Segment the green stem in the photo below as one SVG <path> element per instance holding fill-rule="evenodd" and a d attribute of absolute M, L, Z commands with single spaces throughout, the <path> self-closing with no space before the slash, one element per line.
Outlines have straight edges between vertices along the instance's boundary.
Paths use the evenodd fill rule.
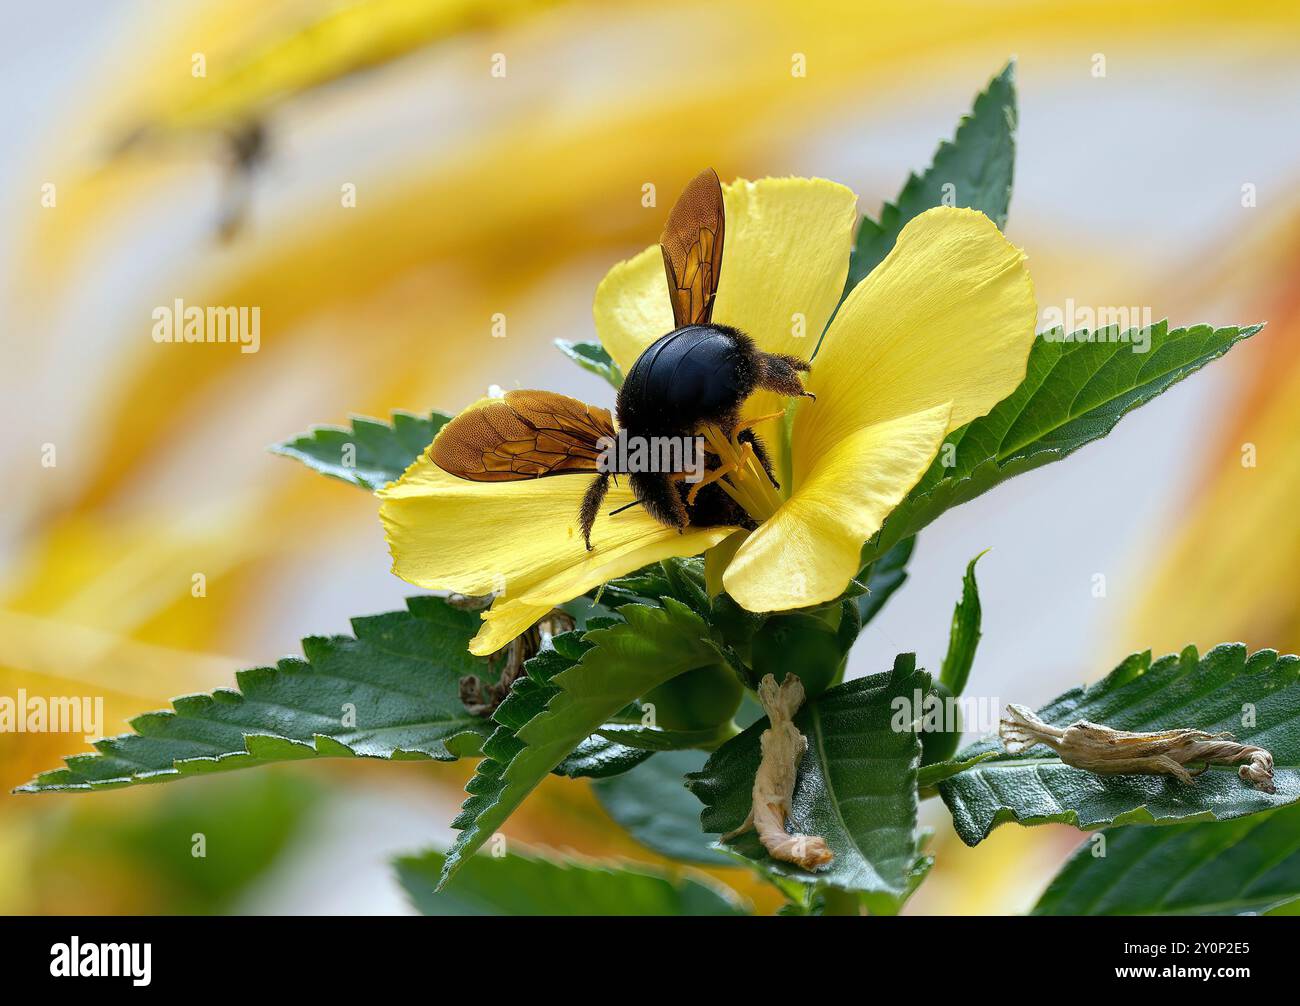
<path fill-rule="evenodd" d="M 828 886 L 823 893 L 823 915 L 830 916 L 858 916 L 862 914 L 860 901 L 855 893 Z"/>

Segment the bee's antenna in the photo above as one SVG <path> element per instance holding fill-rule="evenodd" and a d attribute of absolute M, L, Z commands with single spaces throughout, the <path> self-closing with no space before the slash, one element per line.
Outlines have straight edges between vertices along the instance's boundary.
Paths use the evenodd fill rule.
<path fill-rule="evenodd" d="M 608 516 L 613 516 L 625 511 L 635 506 L 643 503 L 643 500 L 636 499 L 631 502 L 609 512 Z"/>

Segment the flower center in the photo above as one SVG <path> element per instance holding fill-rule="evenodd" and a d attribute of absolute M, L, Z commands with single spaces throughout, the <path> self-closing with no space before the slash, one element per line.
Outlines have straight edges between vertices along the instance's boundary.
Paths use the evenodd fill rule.
<path fill-rule="evenodd" d="M 692 492 L 713 481 L 758 523 L 769 520 L 781 505 L 781 501 L 769 477 L 750 444 L 739 439 L 739 429 L 729 434 L 712 424 L 704 424 L 698 432 L 704 437 L 710 451 L 717 455 L 720 460 L 719 467 L 709 472 L 703 481 L 694 486 Z"/>

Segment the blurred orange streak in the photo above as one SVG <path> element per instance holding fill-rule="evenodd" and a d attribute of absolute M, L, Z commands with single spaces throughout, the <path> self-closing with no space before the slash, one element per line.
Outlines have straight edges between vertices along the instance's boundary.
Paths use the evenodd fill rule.
<path fill-rule="evenodd" d="M 1300 651 L 1300 597 L 1295 588 L 1295 571 L 1300 560 L 1300 522 L 1296 515 L 1300 493 L 1300 453 L 1295 442 L 1300 425 L 1300 289 L 1294 281 L 1300 270 L 1300 208 L 1292 208 L 1261 243 L 1235 250 L 1235 266 L 1217 283 L 1250 303 L 1263 305 L 1258 315 L 1269 322 L 1238 368 L 1238 386 L 1196 471 L 1182 519 L 1170 539 L 1152 546 L 1154 564 L 1142 605 L 1130 615 L 1121 631 L 1138 648 L 1152 647 L 1158 652 L 1172 651 L 1192 641 L 1204 649 L 1219 642 L 1243 640 L 1253 648 L 1272 648 L 1291 653 Z"/>

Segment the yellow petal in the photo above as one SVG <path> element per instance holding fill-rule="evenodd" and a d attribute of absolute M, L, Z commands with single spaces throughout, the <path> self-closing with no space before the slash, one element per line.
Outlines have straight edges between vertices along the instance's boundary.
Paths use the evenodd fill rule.
<path fill-rule="evenodd" d="M 484 628 L 471 644 L 470 651 L 483 656 L 500 648 L 555 606 L 607 580 L 671 555 L 697 555 L 726 537 L 734 528 L 693 529 L 684 534 L 660 524 L 636 506 L 614 517 L 600 515 L 592 533 L 593 551 L 586 551 L 578 525 L 579 505 L 590 480 L 579 475 L 493 483 L 468 481 L 451 476 L 422 456 L 397 482 L 379 492 L 381 516 L 397 576 L 420 587 L 472 594 L 495 592 L 501 595 L 485 618 Z M 626 480 L 611 488 L 604 509 L 608 511 L 633 500 Z"/>
<path fill-rule="evenodd" d="M 727 214 L 723 266 L 712 320 L 740 329 L 753 337 L 763 351 L 809 359 L 844 290 L 857 215 L 855 194 L 844 186 L 823 179 L 769 178 L 753 182 L 740 180 L 723 189 Z M 783 485 L 790 467 L 782 419 L 772 419 L 754 426 Z M 743 411 L 745 419 L 783 413 L 787 400 L 772 392 L 760 391 L 751 396 Z"/>
<path fill-rule="evenodd" d="M 675 327 L 667 286 L 664 262 L 660 248 L 656 243 L 631 259 L 616 264 L 597 287 L 593 308 L 593 317 L 599 341 L 625 374 L 648 345 Z"/>
<path fill-rule="evenodd" d="M 844 289 L 856 217 L 856 195 L 847 187 L 824 179 L 767 178 L 752 182 L 740 179 L 724 187 L 726 219 L 722 270 L 713 313 L 713 322 L 737 327 L 752 337 L 765 352 L 797 355 L 808 360 Z"/>
<path fill-rule="evenodd" d="M 681 533 L 656 523 L 653 532 L 624 541 L 597 544 L 587 560 L 568 567 L 547 579 L 528 584 L 523 595 L 499 599 L 484 616 L 484 626 L 470 644 L 470 652 L 480 655 L 491 654 L 513 639 L 559 604 L 578 596 L 598 585 L 656 562 L 675 556 L 696 555 L 709 549 L 730 535 L 736 529 L 728 527 L 694 529 Z"/>
<path fill-rule="evenodd" d="M 839 595 L 858 572 L 861 547 L 925 472 L 937 452 L 949 427 L 951 407 L 945 403 L 927 410 L 883 422 L 855 432 L 824 454 L 779 510 L 744 542 L 724 575 L 725 588 L 739 604 L 751 611 L 786 610 L 830 601 Z"/>
<path fill-rule="evenodd" d="M 856 198 L 849 188 L 821 179 L 767 178 L 752 182 L 740 179 L 723 187 L 726 215 L 722 270 L 713 315 L 714 322 L 735 326 L 754 337 L 765 351 L 796 354 L 808 359 L 843 290 L 856 215 Z M 648 344 L 674 328 L 661 251 L 657 244 L 614 267 L 597 288 L 593 311 L 596 328 L 602 345 L 626 373 Z"/>
<path fill-rule="evenodd" d="M 705 554 L 704 567 L 706 590 L 710 598 L 716 597 L 724 591 L 723 577 L 728 566 L 738 550 L 751 533 L 747 530 L 740 528 Z"/>
<path fill-rule="evenodd" d="M 806 384 L 818 397 L 800 407 L 793 428 L 796 482 L 836 442 L 866 426 L 952 402 L 950 430 L 986 413 L 1016 388 L 1025 376 L 1027 359 L 1034 337 L 1036 306 L 1023 252 L 1007 241 L 987 217 L 974 210 L 940 207 L 919 215 L 904 228 L 889 256 L 849 294 L 833 321 Z"/>

